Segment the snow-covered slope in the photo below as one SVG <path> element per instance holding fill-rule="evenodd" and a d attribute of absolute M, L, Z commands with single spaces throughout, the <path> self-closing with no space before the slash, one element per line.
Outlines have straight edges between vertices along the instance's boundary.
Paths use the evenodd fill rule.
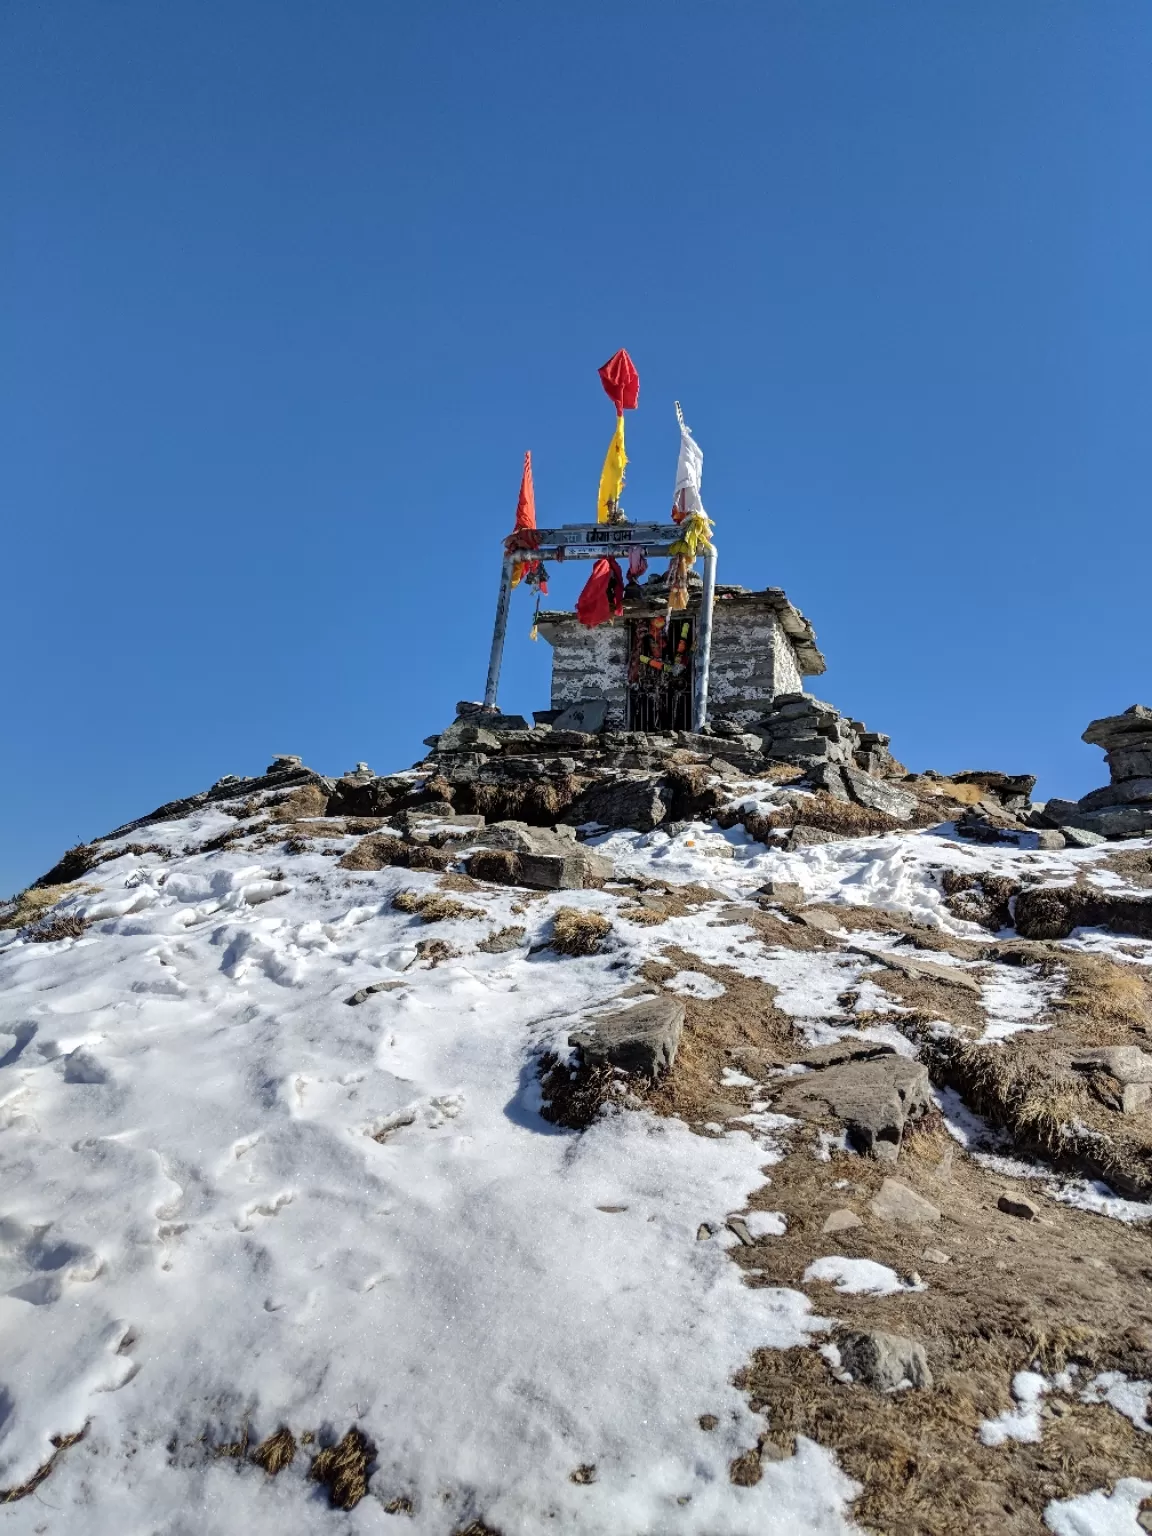
<path fill-rule="evenodd" d="M 722 909 L 768 877 L 799 881 L 812 899 L 902 911 L 954 934 L 975 931 L 946 911 L 935 869 L 1018 860 L 1021 854 L 906 833 L 781 853 L 699 825 L 675 837 L 619 833 L 600 842 L 621 874 L 709 884 L 716 901 L 649 928 L 620 914 L 628 892 L 611 888 L 536 898 L 494 886 L 453 893 L 481 915 L 427 926 L 390 905 L 398 890 L 437 888 L 436 873 L 343 871 L 324 842 L 289 857 L 273 847 L 189 853 L 236 823 L 211 806 L 147 831 L 166 850 L 107 861 L 56 910 L 88 919 L 81 936 L 37 944 L 13 930 L 0 934 L 0 1486 L 18 1491 L 54 1458 L 54 1438 L 74 1436 L 35 1491 L 0 1509 L 0 1532 L 335 1532 L 342 1531 L 660 1533 L 848 1532 L 854 1486 L 829 1451 L 807 1440 L 748 1487 L 731 1481 L 730 1463 L 755 1446 L 764 1426 L 732 1379 L 755 1350 L 825 1343 L 831 1292 L 745 1283 L 724 1224 L 770 1176 L 788 1125 L 761 1111 L 708 1136 L 645 1109 L 606 1115 L 580 1134 L 542 1119 L 538 1066 L 588 1008 L 621 995 L 645 962 L 671 946 L 769 983 L 810 1044 L 849 1025 L 838 997 L 872 965 L 866 954 L 774 950 Z M 375 1448 L 368 1496 L 344 1513 L 308 1475 L 311 1453 L 356 1428 Z M 586 906 L 614 917 L 613 937 L 601 953 L 571 958 L 544 947 L 557 906 Z M 287 1425 L 301 1448 L 275 1479 L 221 1446 L 262 1440 Z M 1027 855 L 1059 878 L 1092 864 L 1094 852 Z M 526 928 L 518 949 L 486 955 L 476 943 L 510 924 Z M 415 947 L 431 933 L 461 952 L 432 966 Z"/>

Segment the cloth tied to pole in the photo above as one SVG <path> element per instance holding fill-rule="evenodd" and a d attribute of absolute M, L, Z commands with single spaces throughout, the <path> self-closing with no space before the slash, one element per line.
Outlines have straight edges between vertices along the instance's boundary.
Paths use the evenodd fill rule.
<path fill-rule="evenodd" d="M 620 617 L 623 611 L 624 580 L 619 564 L 614 557 L 600 557 L 593 566 L 591 574 L 576 602 L 576 613 L 581 624 L 590 628 L 605 622 L 611 617 Z"/>
<path fill-rule="evenodd" d="M 627 409 L 635 409 L 638 403 L 639 381 L 638 373 L 627 351 L 622 348 L 597 371 L 604 389 L 615 405 L 618 414 Z"/>

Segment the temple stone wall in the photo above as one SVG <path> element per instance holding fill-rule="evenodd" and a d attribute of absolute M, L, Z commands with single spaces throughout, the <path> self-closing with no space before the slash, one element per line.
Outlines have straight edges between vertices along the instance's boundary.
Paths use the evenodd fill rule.
<path fill-rule="evenodd" d="M 777 614 L 769 608 L 734 607 L 718 602 L 714 611 L 709 691 L 709 716 L 714 718 L 729 717 L 746 723 L 763 713 L 778 694 L 803 692 L 803 681 L 795 649 Z M 553 647 L 551 707 L 556 710 L 585 699 L 604 698 L 608 703 L 607 723 L 613 728 L 625 727 L 627 707 L 628 619 L 613 620 L 589 631 L 571 613 L 541 615 L 540 633 Z"/>

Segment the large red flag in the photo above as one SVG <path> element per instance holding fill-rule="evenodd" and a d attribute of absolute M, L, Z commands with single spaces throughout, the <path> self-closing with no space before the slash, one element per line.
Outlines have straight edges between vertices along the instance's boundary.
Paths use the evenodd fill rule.
<path fill-rule="evenodd" d="M 598 372 L 605 391 L 613 401 L 619 415 L 626 409 L 635 409 L 638 402 L 639 380 L 638 373 L 626 350 L 620 349 Z"/>

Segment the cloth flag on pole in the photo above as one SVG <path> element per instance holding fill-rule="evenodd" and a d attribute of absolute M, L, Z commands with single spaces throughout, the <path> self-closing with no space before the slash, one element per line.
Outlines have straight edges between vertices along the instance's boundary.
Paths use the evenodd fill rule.
<path fill-rule="evenodd" d="M 597 514 L 597 522 L 603 524 L 620 520 L 620 510 L 619 505 L 625 481 L 625 469 L 627 462 L 624 438 L 624 419 L 622 414 L 617 417 L 616 427 L 604 463 L 600 479 Z"/>
<path fill-rule="evenodd" d="M 625 448 L 623 412 L 637 407 L 639 388 L 639 375 L 626 350 L 621 349 L 598 370 L 603 388 L 616 407 L 617 423 L 601 472 L 596 520 L 600 523 L 612 523 L 624 520 L 620 504 L 625 478 L 627 459 Z"/>
<path fill-rule="evenodd" d="M 676 411 L 681 434 L 681 440 L 671 517 L 677 523 L 682 523 L 690 514 L 704 511 L 701 493 L 703 454 L 684 421 L 680 404 L 676 401 Z"/>
<path fill-rule="evenodd" d="M 511 555 L 521 550 L 533 550 L 539 547 L 531 458 L 529 450 L 525 455 L 513 532 L 505 541 L 506 554 Z M 539 591 L 547 594 L 548 588 L 541 564 L 538 560 L 527 559 L 514 562 L 511 571 L 511 585 L 515 588 L 525 576 L 531 581 L 534 575 L 538 579 L 530 584 L 538 585 Z"/>
<path fill-rule="evenodd" d="M 611 359 L 598 370 L 603 387 L 614 403 L 619 414 L 626 409 L 635 409 L 638 403 L 639 381 L 638 373 L 627 351 L 621 348 Z"/>
<path fill-rule="evenodd" d="M 703 454 L 685 423 L 680 405 L 677 401 L 675 407 L 681 435 L 681 440 L 673 502 L 672 519 L 681 526 L 680 536 L 670 547 L 668 605 L 669 611 L 682 611 L 688 603 L 688 574 L 699 553 L 711 550 L 712 524 L 703 507 L 701 492 Z"/>

